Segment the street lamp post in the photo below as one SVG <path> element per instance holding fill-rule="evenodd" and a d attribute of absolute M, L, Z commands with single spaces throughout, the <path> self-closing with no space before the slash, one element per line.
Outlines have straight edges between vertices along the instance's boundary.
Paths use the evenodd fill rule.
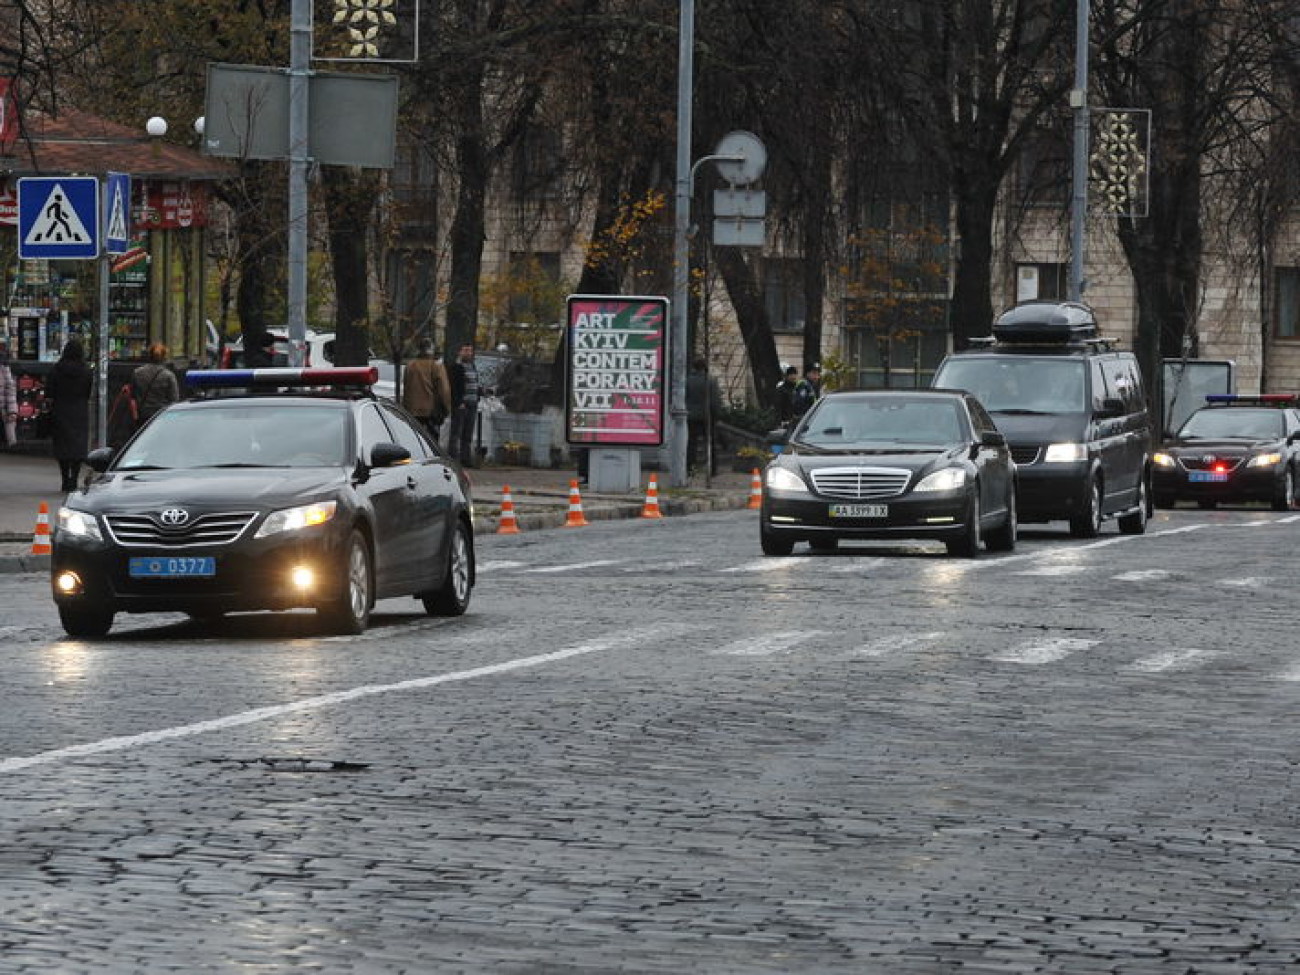
<path fill-rule="evenodd" d="M 694 0 L 680 0 L 679 25 L 679 65 L 678 84 L 673 289 L 669 342 L 670 358 L 670 485 L 683 488 L 687 483 L 687 449 L 688 435 L 685 381 L 686 377 L 690 210 L 692 174 L 691 158 L 694 14 Z"/>
<path fill-rule="evenodd" d="M 1069 298 L 1073 301 L 1082 301 L 1084 289 L 1085 228 L 1087 211 L 1089 132 L 1088 86 L 1089 80 L 1088 47 L 1089 43 L 1089 0 L 1076 0 L 1076 57 L 1074 86 L 1070 93 L 1070 106 L 1073 112 L 1074 131 L 1073 144 L 1071 216 L 1071 258 L 1069 282 Z"/>

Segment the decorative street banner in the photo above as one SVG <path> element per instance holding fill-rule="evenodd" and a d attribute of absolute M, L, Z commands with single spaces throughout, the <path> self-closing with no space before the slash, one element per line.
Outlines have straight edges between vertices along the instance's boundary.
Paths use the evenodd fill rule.
<path fill-rule="evenodd" d="M 569 351 L 566 375 L 566 434 L 568 443 L 622 446 L 660 446 L 664 439 L 666 395 L 665 376 L 669 302 L 667 298 L 577 295 L 568 297 L 567 334 Z"/>

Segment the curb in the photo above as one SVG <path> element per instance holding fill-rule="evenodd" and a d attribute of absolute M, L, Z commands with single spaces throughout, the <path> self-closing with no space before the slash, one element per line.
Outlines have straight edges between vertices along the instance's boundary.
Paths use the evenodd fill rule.
<path fill-rule="evenodd" d="M 707 497 L 666 498 L 661 495 L 659 499 L 660 513 L 666 517 L 678 517 L 705 512 L 745 509 L 748 505 L 748 497 Z M 596 504 L 589 508 L 584 503 L 583 514 L 588 522 L 639 519 L 644 507 L 644 502 L 629 500 L 620 502 Z M 567 520 L 567 509 L 544 512 L 521 513 L 516 504 L 515 521 L 522 532 L 563 528 Z M 499 516 L 475 516 L 475 533 L 480 536 L 496 533 L 499 523 Z M 513 496 L 524 493 L 511 491 Z"/>
<path fill-rule="evenodd" d="M 0 555 L 0 573 L 21 573 L 32 572 L 49 573 L 51 558 L 49 554 L 39 555 L 29 555 Z"/>

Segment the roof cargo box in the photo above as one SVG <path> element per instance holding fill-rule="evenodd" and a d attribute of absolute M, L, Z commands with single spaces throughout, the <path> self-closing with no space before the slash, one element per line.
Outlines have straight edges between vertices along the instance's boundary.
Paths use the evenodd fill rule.
<path fill-rule="evenodd" d="M 1000 343 L 1063 344 L 1095 338 L 1097 333 L 1097 322 L 1091 309 L 1086 305 L 1070 302 L 1032 301 L 1018 305 L 999 316 L 993 326 L 994 337 Z"/>

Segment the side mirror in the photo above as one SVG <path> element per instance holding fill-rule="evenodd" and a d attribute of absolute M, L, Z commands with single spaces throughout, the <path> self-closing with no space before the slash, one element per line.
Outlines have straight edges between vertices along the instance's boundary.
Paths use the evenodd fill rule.
<path fill-rule="evenodd" d="M 1123 401 L 1117 398 L 1107 398 L 1103 400 L 1100 413 L 1100 417 L 1105 418 L 1112 418 L 1124 415 L 1126 411 Z"/>
<path fill-rule="evenodd" d="M 370 467 L 375 468 L 386 468 L 409 462 L 411 458 L 409 450 L 395 443 L 387 442 L 376 443 L 370 452 Z"/>
<path fill-rule="evenodd" d="M 999 431 L 989 431 L 981 434 L 980 441 L 980 446 L 995 447 L 1001 448 L 1007 445 L 1006 436 Z"/>
<path fill-rule="evenodd" d="M 97 473 L 104 473 L 111 462 L 116 452 L 115 448 L 109 447 L 101 447 L 90 452 L 87 456 L 85 462 L 91 469 Z"/>

